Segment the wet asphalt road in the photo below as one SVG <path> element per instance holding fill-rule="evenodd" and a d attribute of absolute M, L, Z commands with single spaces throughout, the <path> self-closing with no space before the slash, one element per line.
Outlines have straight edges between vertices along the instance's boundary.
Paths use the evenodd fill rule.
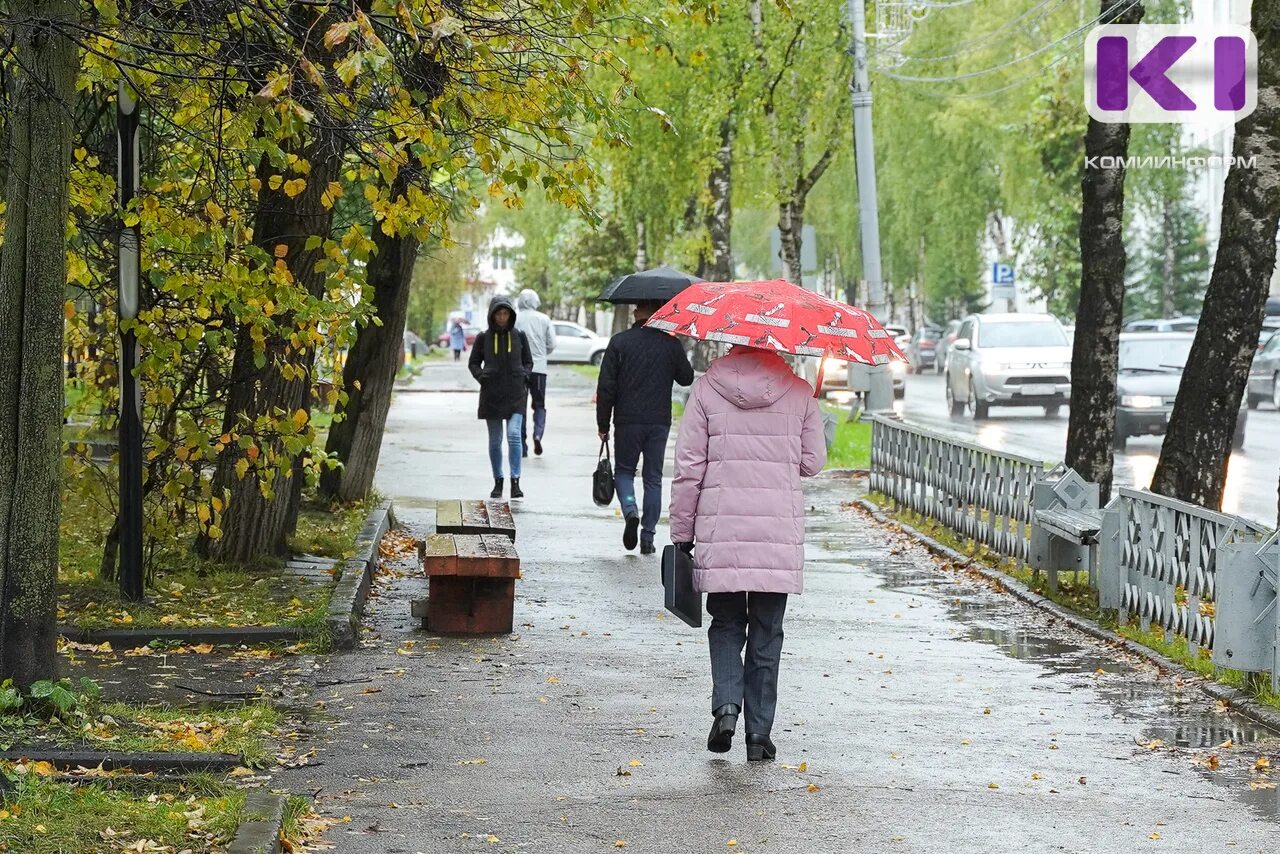
<path fill-rule="evenodd" d="M 777 724 L 778 763 L 747 765 L 741 744 L 722 758 L 704 751 L 710 691 L 705 634 L 662 614 L 657 561 L 622 552 L 618 516 L 589 502 L 596 447 L 588 382 L 564 369 L 553 370 L 547 457 L 530 461 L 523 476 L 527 497 L 516 509 L 524 578 L 518 582 L 515 635 L 493 638 L 442 638 L 425 634 L 409 616 L 409 598 L 425 594 L 426 583 L 409 560 L 388 567 L 370 604 L 364 648 L 328 660 L 316 695 L 314 763 L 276 776 L 276 785 L 317 794 L 319 809 L 338 820 L 327 837 L 341 852 L 594 852 L 732 852 L 1274 851 L 1280 804 L 1270 776 L 1253 768 L 1275 745 L 1194 688 L 1062 626 L 966 574 L 941 566 L 920 547 L 843 506 L 857 488 L 853 481 L 823 477 L 813 481 L 806 592 L 789 602 Z M 396 396 L 377 483 L 409 530 L 420 536 L 432 530 L 435 498 L 482 496 L 488 488 L 487 456 L 472 394 L 426 391 Z M 468 388 L 457 368 L 430 367 L 418 385 L 423 389 Z"/>
<path fill-rule="evenodd" d="M 1057 418 L 1046 418 L 1041 408 L 991 408 L 989 421 L 975 423 L 969 413 L 952 419 L 945 404 L 944 378 L 931 372 L 907 376 L 905 398 L 895 405 L 907 420 L 927 428 L 957 435 L 991 448 L 1053 462 L 1063 459 L 1068 421 L 1065 408 Z M 1277 483 L 1280 478 L 1280 413 L 1265 403 L 1260 409 L 1249 412 L 1244 449 L 1235 452 L 1230 459 L 1223 509 L 1274 527 L 1277 515 Z M 1117 453 L 1115 475 L 1117 485 L 1147 487 L 1156 468 L 1163 436 L 1130 437 L 1126 451 Z"/>

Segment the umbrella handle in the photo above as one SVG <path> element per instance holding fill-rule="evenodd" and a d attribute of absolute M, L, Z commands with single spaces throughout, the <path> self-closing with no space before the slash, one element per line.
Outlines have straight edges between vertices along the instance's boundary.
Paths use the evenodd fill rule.
<path fill-rule="evenodd" d="M 817 374 L 814 396 L 815 399 L 820 399 L 825 375 L 826 363 L 830 350 L 821 357 Z"/>

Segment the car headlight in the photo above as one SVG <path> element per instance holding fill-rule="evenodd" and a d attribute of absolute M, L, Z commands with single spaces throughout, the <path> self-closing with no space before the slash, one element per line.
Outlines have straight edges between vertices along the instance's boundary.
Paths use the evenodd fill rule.
<path fill-rule="evenodd" d="M 1161 397 L 1142 395 L 1125 395 L 1121 397 L 1121 405 L 1127 407 L 1139 409 L 1162 407 L 1163 401 Z"/>

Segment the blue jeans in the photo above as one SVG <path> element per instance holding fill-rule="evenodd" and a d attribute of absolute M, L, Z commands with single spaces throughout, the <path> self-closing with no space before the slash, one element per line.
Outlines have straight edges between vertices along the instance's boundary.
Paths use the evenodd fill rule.
<path fill-rule="evenodd" d="M 511 475 L 512 478 L 519 478 L 521 474 L 521 461 L 523 445 L 521 435 L 523 415 L 518 413 L 510 416 L 506 423 L 506 436 Z M 488 426 L 490 459 L 494 479 L 503 478 L 502 442 L 503 438 L 503 419 L 485 419 Z"/>
<path fill-rule="evenodd" d="M 670 429 L 670 425 L 617 425 L 615 429 L 615 485 L 624 516 L 637 513 L 635 478 L 643 454 L 643 510 L 641 524 L 643 535 L 650 540 L 654 538 L 657 524 L 662 512 L 662 485 L 664 461 Z"/>

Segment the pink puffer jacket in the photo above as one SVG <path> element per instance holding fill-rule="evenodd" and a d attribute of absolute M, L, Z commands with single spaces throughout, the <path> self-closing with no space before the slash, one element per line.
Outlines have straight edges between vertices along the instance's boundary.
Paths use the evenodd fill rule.
<path fill-rule="evenodd" d="M 822 420 L 812 387 L 795 375 L 780 354 L 738 347 L 712 364 L 707 373 L 694 384 L 679 431 L 669 517 L 672 542 L 695 541 L 695 585 L 701 592 L 731 592 L 735 591 L 801 593 L 803 585 L 805 507 L 800 478 L 818 474 L 827 462 Z"/>

